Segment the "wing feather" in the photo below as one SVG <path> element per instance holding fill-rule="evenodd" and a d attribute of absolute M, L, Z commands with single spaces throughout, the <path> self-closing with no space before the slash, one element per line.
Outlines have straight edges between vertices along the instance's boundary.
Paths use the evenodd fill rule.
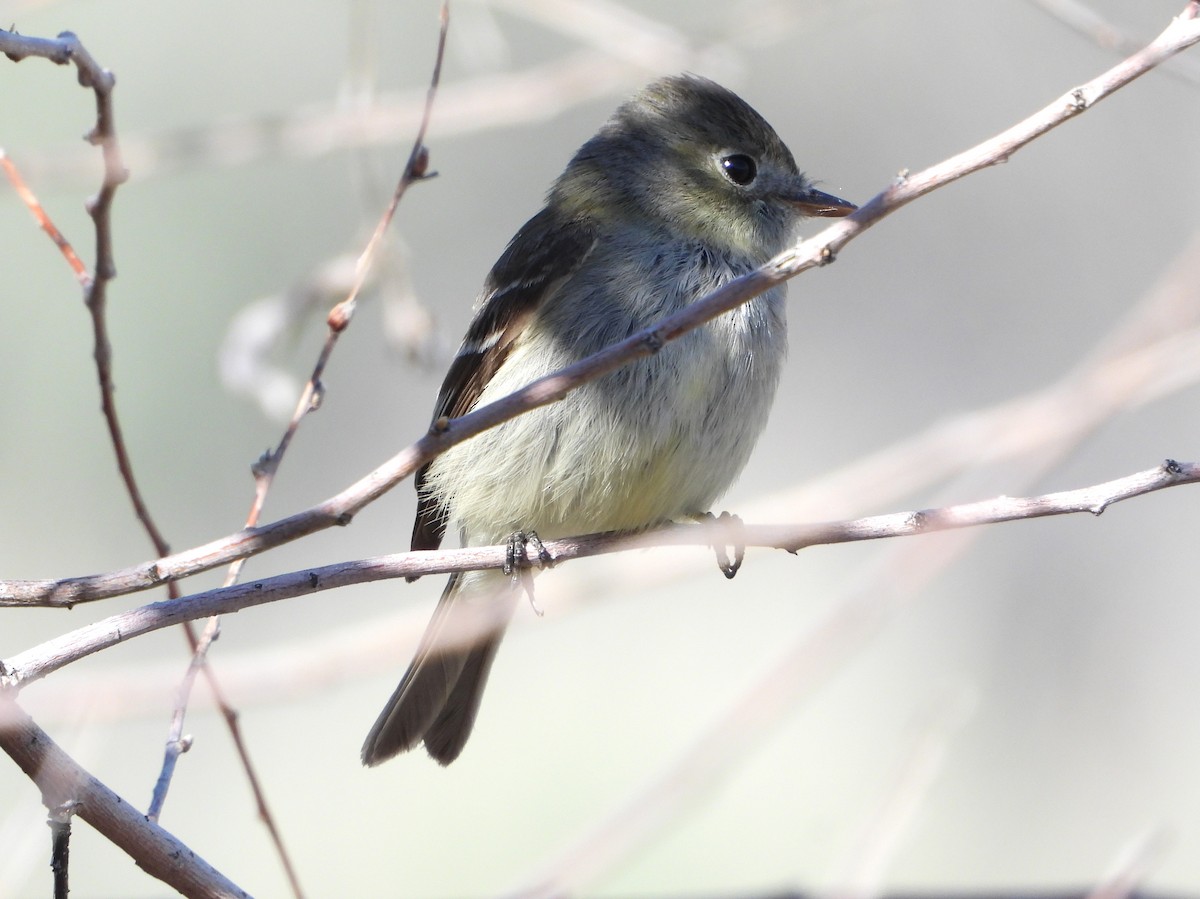
<path fill-rule="evenodd" d="M 488 275 L 475 316 L 442 385 L 432 419 L 459 417 L 471 411 L 486 387 L 517 344 L 529 320 L 543 304 L 552 302 L 562 285 L 579 269 L 596 244 L 596 234 L 578 221 L 564 222 L 549 209 L 543 209 L 518 232 Z M 411 546 L 413 550 L 436 549 L 445 535 L 447 510 L 424 488 L 428 464 L 418 471 L 415 480 L 418 502 Z"/>

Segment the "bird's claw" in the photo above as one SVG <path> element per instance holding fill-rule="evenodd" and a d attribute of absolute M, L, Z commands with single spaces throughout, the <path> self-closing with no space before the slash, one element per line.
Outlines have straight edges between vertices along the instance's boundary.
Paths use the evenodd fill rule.
<path fill-rule="evenodd" d="M 536 533 L 532 531 L 516 531 L 508 538 L 505 562 L 503 568 L 504 575 L 512 577 L 520 571 L 532 567 L 527 558 L 527 548 L 532 545 L 537 553 L 539 567 L 544 568 L 549 566 L 554 561 L 552 556 Z"/>

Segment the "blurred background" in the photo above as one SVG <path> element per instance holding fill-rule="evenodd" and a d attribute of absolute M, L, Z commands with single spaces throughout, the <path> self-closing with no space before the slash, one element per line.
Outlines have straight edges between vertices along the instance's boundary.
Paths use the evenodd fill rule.
<path fill-rule="evenodd" d="M 367 771 L 357 761 L 362 738 L 408 662 L 443 580 L 380 583 L 258 608 L 227 618 L 210 658 L 235 705 L 273 810 L 308 896 L 482 896 L 519 891 L 546 878 L 584 896 L 746 895 L 794 887 L 836 894 L 1089 886 L 1132 858 L 1145 863 L 1150 890 L 1200 893 L 1200 494 L 1184 486 L 1115 506 L 1100 517 L 1070 516 L 910 540 L 783 552 L 751 549 L 738 579 L 727 583 L 702 548 L 642 551 L 566 565 L 536 581 L 543 618 L 523 607 L 498 659 L 473 739 L 459 762 L 443 770 L 419 752 Z M 755 523 L 816 521 L 1084 486 L 1200 454 L 1196 339 L 1200 310 L 1200 52 L 1196 48 L 1000 165 L 902 210 L 790 287 L 791 358 L 769 428 L 745 474 L 720 505 Z M 120 413 L 147 502 L 175 550 L 216 539 L 240 527 L 253 496 L 249 465 L 275 442 L 324 336 L 324 322 L 406 159 L 435 54 L 436 2 L 0 1 L 0 21 L 36 37 L 71 29 L 117 78 L 116 117 L 132 177 L 116 196 L 116 266 L 109 311 Z M 905 168 L 917 171 L 993 135 L 1119 61 L 1120 52 L 1034 3 L 456 0 L 429 146 L 436 177 L 405 197 L 376 275 L 325 376 L 326 401 L 303 425 L 267 503 L 268 520 L 303 510 L 355 481 L 423 433 L 441 377 L 487 270 L 573 152 L 629 91 L 665 72 L 691 70 L 725 82 L 764 114 L 823 189 L 863 203 Z M 88 319 L 68 268 L 6 185 L 0 196 L 0 577 L 41 578 L 111 571 L 152 557 L 117 477 L 98 402 Z M 27 689 L 21 703 L 68 752 L 136 807 L 148 804 L 186 655 L 182 634 L 168 629 L 91 657 Z M 95 113 L 71 72 L 34 59 L 0 65 L 0 142 L 89 265 L 95 252 L 83 204 L 99 183 L 99 155 L 79 140 Z M 288 895 L 224 727 L 200 685 L 186 723 L 196 745 L 181 760 L 161 823 L 254 895 Z M 339 528 L 249 561 L 245 579 L 406 549 L 415 499 L 407 483 Z M 37 790 L 6 759 L 0 773 L 0 897 L 48 895 L 48 840 Z M 162 896 L 168 891 L 81 822 L 72 845 L 72 896 Z M 0 609 L 0 657 L 164 594 L 147 593 L 61 611 Z M 1088 4 L 1134 43 L 1159 33 L 1184 0 Z M 187 593 L 219 584 L 216 572 L 185 582 Z"/>

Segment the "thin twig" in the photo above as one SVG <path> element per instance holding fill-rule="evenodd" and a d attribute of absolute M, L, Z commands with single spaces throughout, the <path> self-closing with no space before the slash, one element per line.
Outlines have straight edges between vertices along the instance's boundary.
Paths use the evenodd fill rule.
<path fill-rule="evenodd" d="M 111 213 L 116 191 L 129 177 L 123 162 L 115 126 L 113 99 L 115 79 L 110 71 L 100 66 L 72 32 L 63 32 L 55 40 L 27 38 L 0 30 L 0 50 L 16 60 L 28 55 L 42 56 L 60 64 L 71 62 L 76 67 L 80 84 L 94 93 L 96 105 L 96 122 L 84 138 L 102 151 L 103 173 L 100 189 L 85 205 L 93 221 L 96 243 L 94 271 L 89 279 L 83 280 L 84 302 L 92 319 L 94 354 L 103 412 L 121 476 L 137 517 L 160 556 L 169 553 L 169 546 L 152 518 L 136 480 L 115 404 L 111 346 L 108 336 L 106 316 L 107 289 L 116 272 L 113 248 Z"/>
<path fill-rule="evenodd" d="M 101 396 L 101 406 L 120 473 L 136 515 L 160 557 L 170 552 L 170 547 L 154 522 L 136 480 L 115 403 L 111 348 L 105 315 L 108 283 L 116 276 L 112 237 L 111 210 L 116 191 L 129 177 L 123 162 L 116 132 L 112 95 L 116 80 L 110 71 L 100 66 L 72 32 L 62 32 L 56 39 L 31 38 L 0 29 L 0 51 L 16 62 L 30 56 L 46 58 L 57 64 L 73 63 L 77 70 L 79 83 L 94 93 L 96 105 L 96 121 L 84 139 L 101 149 L 103 174 L 100 190 L 85 204 L 95 230 L 96 252 L 94 272 L 88 275 L 73 252 L 68 253 L 56 233 L 39 220 L 66 257 L 82 286 L 84 303 L 90 313 L 93 330 L 93 353 Z M 178 597 L 178 589 L 168 584 L 168 595 Z"/>
<path fill-rule="evenodd" d="M 71 244 L 57 227 L 36 196 L 26 183 L 15 165 L 4 150 L 0 147 L 0 164 L 18 196 L 30 211 L 39 225 L 56 245 L 83 288 L 87 289 L 91 282 L 91 275 Z"/>
<path fill-rule="evenodd" d="M 221 614 L 355 584 L 420 575 L 505 568 L 507 545 L 393 554 L 292 572 L 245 584 L 206 591 L 170 601 L 160 601 L 98 621 L 35 646 L 0 663 L 0 687 L 14 691 L 81 658 L 150 632 L 186 621 Z M 812 546 L 921 535 L 1011 521 L 1079 513 L 1098 515 L 1115 503 L 1171 487 L 1200 482 L 1200 463 L 1166 461 L 1157 467 L 1093 486 L 1030 497 L 1002 497 L 936 509 L 914 510 L 852 520 L 803 525 L 737 525 L 736 538 L 748 546 L 777 548 L 792 552 Z M 641 534 L 597 534 L 543 543 L 556 564 L 574 559 L 660 545 L 709 545 L 732 540 L 729 523 L 716 520 L 701 524 L 674 525 Z M 447 645 L 472 641 L 478 634 L 470 632 L 448 638 Z M 538 564 L 536 551 L 527 551 L 530 566 Z"/>
<path fill-rule="evenodd" d="M 433 176 L 428 171 L 428 152 L 425 143 L 443 63 L 449 23 L 448 0 L 441 4 L 439 32 L 433 71 L 424 109 L 413 145 L 390 202 L 357 263 L 354 282 L 347 297 L 335 306 L 327 317 L 328 333 L 311 375 L 277 447 L 263 456 L 254 466 L 255 495 L 244 527 L 251 528 L 257 524 L 279 467 L 303 419 L 319 407 L 324 393 L 322 376 L 341 335 L 352 321 L 358 297 L 401 199 L 411 184 Z M 197 638 L 189 625 L 188 634 L 192 647 L 191 661 L 177 690 L 162 766 L 153 791 L 147 817 L 158 821 L 179 756 L 190 747 L 190 741 L 182 735 L 187 707 L 197 674 L 203 671 L 214 690 L 222 716 L 230 731 L 254 796 L 259 816 L 267 829 L 284 866 L 293 894 L 299 898 L 303 892 L 241 734 L 237 712 L 224 698 L 207 663 L 207 652 L 220 633 L 219 616 L 209 618 L 201 637 Z M 245 559 L 234 560 L 226 576 L 224 587 L 236 584 Z"/>
<path fill-rule="evenodd" d="M 69 855 L 71 832 L 71 821 L 77 806 L 77 802 L 69 801 L 63 805 L 53 809 L 48 817 L 47 822 L 52 834 L 51 859 L 51 867 L 53 878 L 53 891 L 54 899 L 68 899 L 69 889 Z"/>

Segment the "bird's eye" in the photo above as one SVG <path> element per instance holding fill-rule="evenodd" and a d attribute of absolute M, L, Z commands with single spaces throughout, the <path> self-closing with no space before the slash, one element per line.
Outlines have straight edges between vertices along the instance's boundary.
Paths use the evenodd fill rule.
<path fill-rule="evenodd" d="M 755 180 L 758 170 L 757 164 L 753 158 L 744 154 L 733 154 L 720 159 L 720 165 L 726 177 L 735 184 L 742 186 L 747 186 Z"/>

